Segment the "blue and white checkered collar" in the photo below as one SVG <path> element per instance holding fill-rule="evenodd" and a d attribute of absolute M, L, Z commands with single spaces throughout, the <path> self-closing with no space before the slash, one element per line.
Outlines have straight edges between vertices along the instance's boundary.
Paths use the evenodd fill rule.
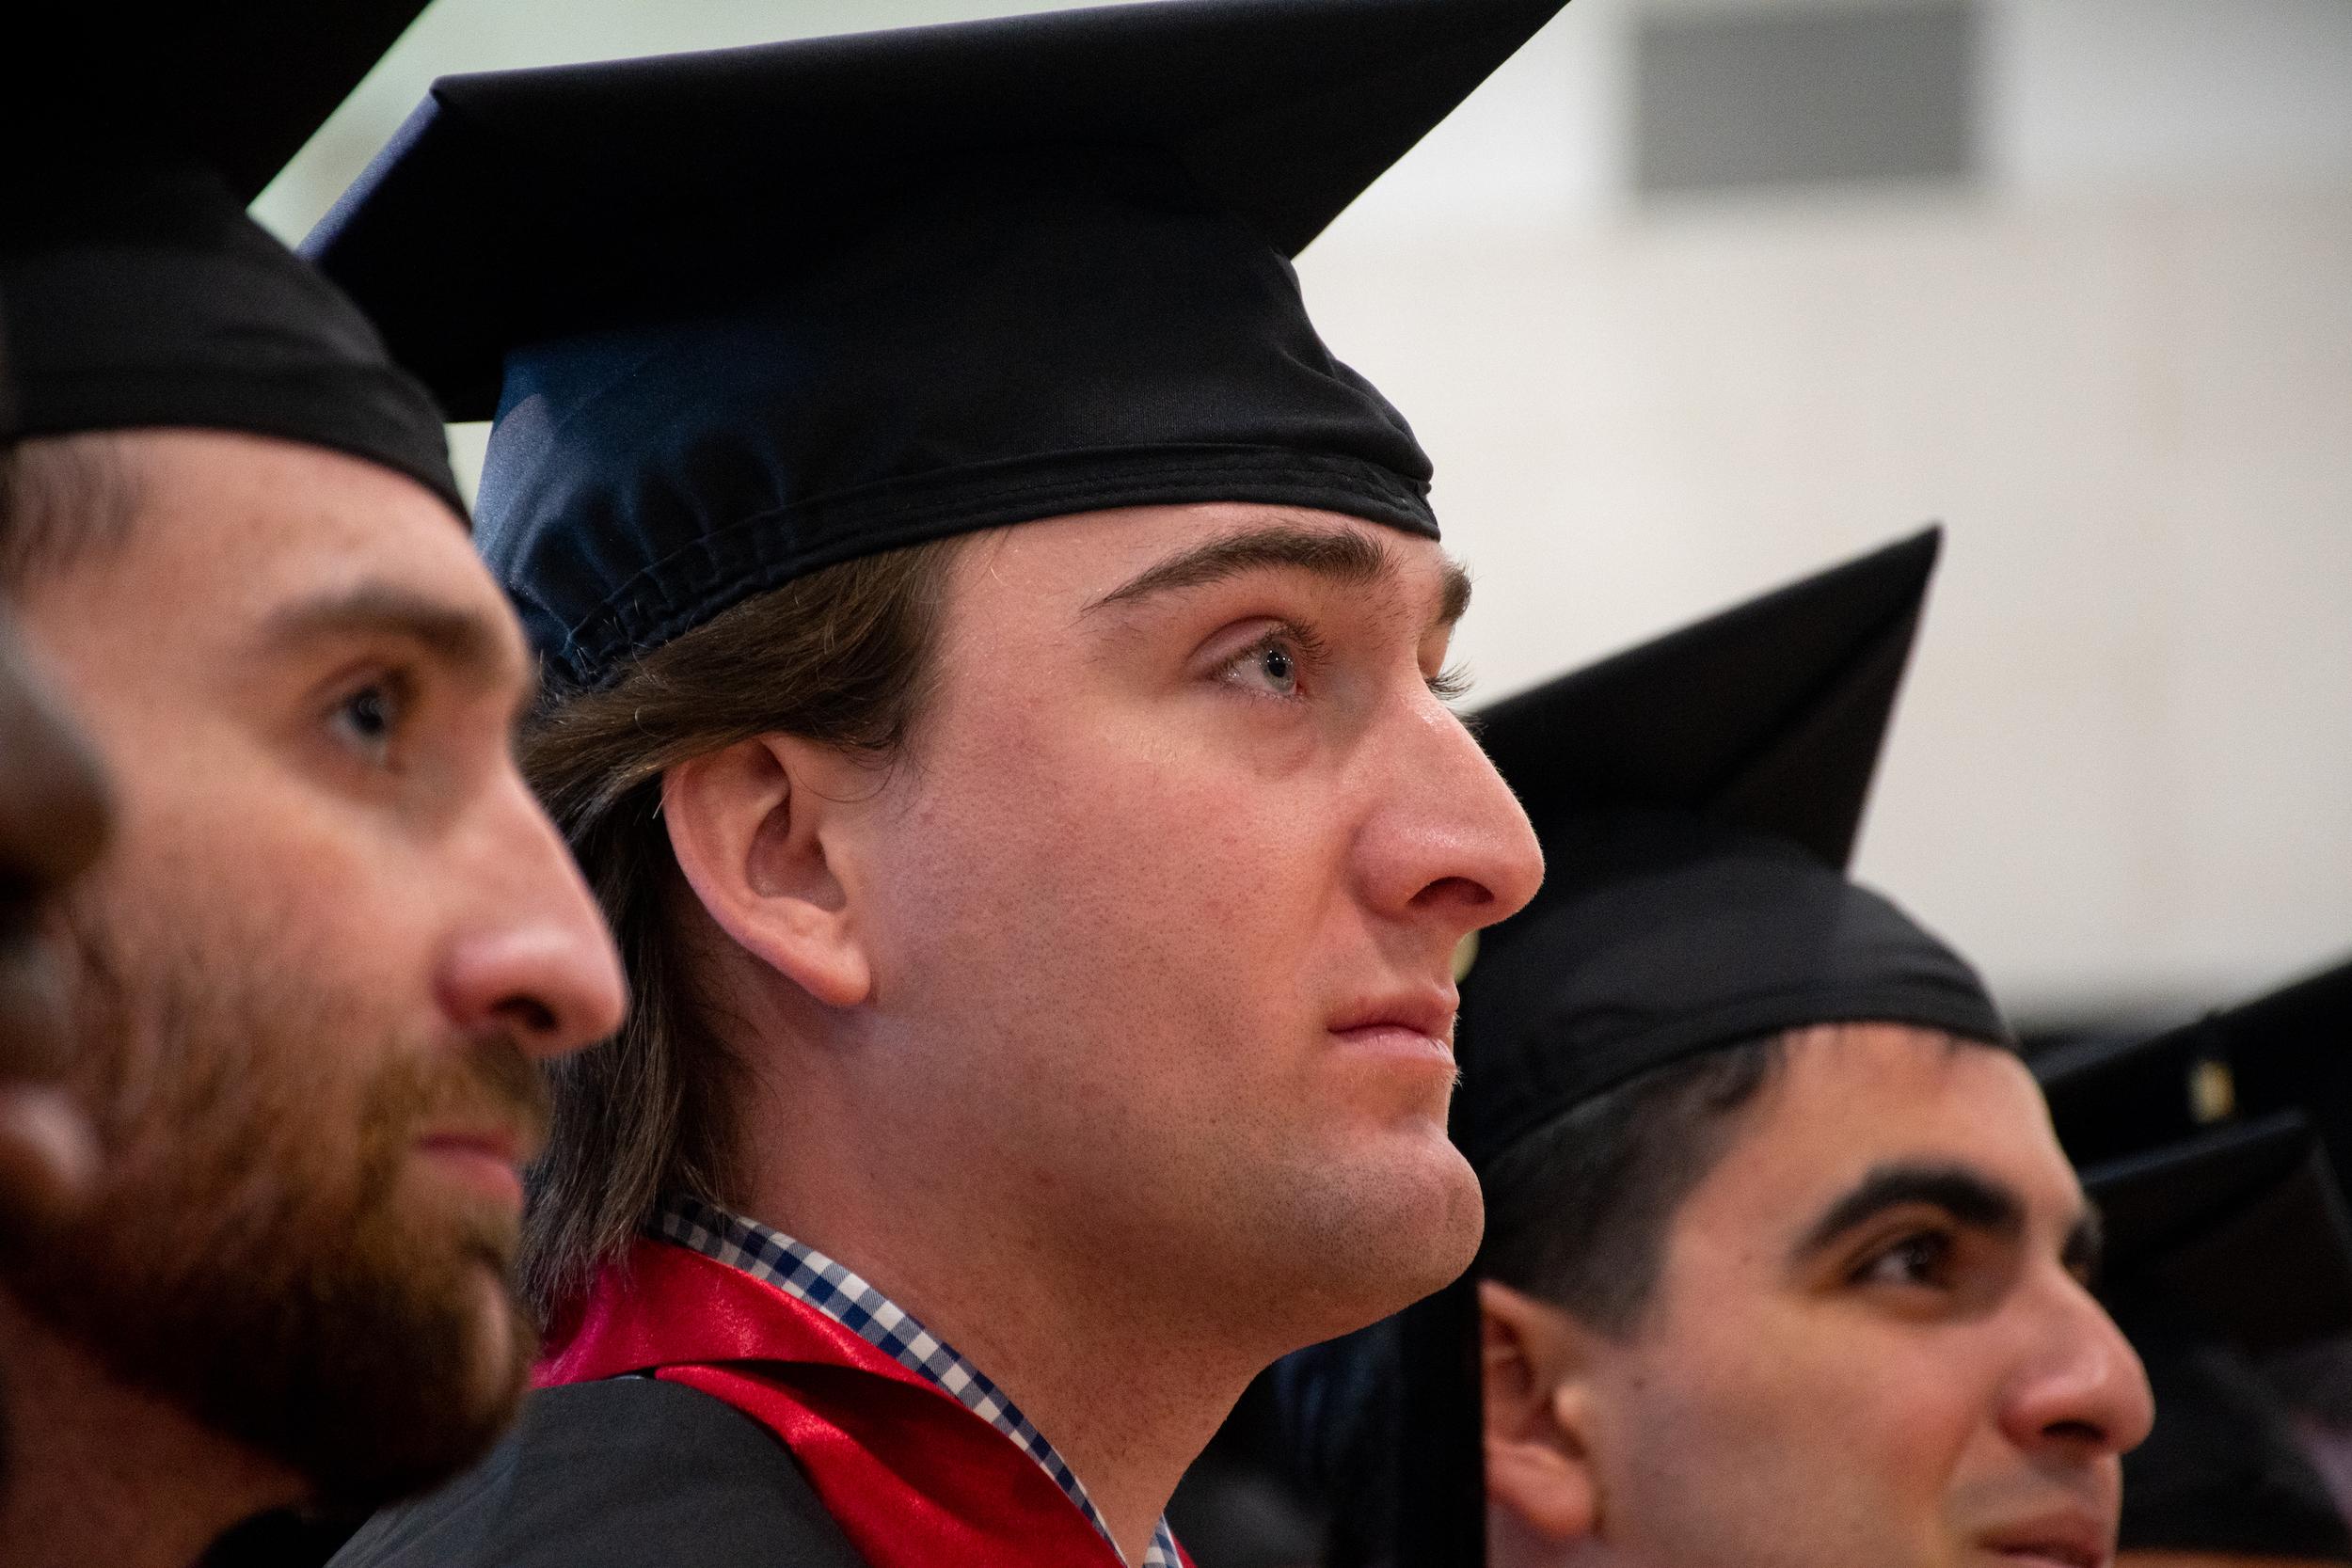
<path fill-rule="evenodd" d="M 755 1276 L 833 1319 L 947 1392 L 1009 1437 L 1038 1464 L 1115 1550 L 1117 1545 L 1081 1481 L 1046 1438 L 985 1374 L 853 1272 L 821 1253 L 776 1230 L 679 1194 L 662 1202 L 650 1227 L 656 1234 Z M 1182 1568 L 1171 1533 L 1164 1516 L 1156 1527 L 1140 1568 Z"/>

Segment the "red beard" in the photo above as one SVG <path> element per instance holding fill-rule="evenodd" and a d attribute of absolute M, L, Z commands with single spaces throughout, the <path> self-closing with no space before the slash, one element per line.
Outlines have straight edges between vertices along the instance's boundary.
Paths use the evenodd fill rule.
<path fill-rule="evenodd" d="M 8 1266 L 8 1284 L 30 1310 L 96 1351 L 119 1378 L 175 1401 L 205 1426 L 286 1464 L 310 1480 L 317 1501 L 356 1511 L 428 1487 L 477 1459 L 512 1419 L 536 1339 L 511 1289 L 516 1217 L 488 1207 L 462 1212 L 422 1201 L 411 1178 L 416 1139 L 425 1128 L 449 1124 L 508 1126 L 534 1146 L 546 1132 L 546 1092 L 531 1057 L 504 1035 L 467 1042 L 372 1040 L 323 996 L 183 955 L 135 967 L 85 935 L 76 1017 L 80 1052 L 75 1079 L 101 1130 L 105 1160 L 96 1198 L 69 1228 Z M 504 1283 L 505 1311 L 485 1310 L 484 1270 Z"/>

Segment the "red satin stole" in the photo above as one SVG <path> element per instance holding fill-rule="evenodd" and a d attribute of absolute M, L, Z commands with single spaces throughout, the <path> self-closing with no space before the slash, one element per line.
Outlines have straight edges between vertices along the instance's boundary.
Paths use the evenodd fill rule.
<path fill-rule="evenodd" d="M 533 1377 L 541 1387 L 646 1372 L 714 1395 L 771 1431 L 792 1453 L 818 1497 L 871 1568 L 1120 1568 L 1119 1556 L 1075 1504 L 1014 1441 L 946 1392 L 835 1321 L 774 1286 L 680 1245 L 646 1237 L 594 1284 L 576 1315 L 552 1337 Z"/>

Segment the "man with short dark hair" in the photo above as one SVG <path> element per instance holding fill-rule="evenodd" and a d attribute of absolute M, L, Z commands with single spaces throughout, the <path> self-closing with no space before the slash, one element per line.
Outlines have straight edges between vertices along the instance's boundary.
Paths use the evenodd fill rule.
<path fill-rule="evenodd" d="M 95 1125 L 102 1160 L 87 1203 L 68 1225 L 0 1263 L 0 1384 L 17 1443 L 0 1510 L 9 1563 L 181 1568 L 243 1518 L 289 1504 L 362 1509 L 436 1481 L 476 1457 L 511 1418 L 536 1343 L 511 1286 L 524 1163 L 545 1132 L 536 1062 L 580 1047 L 617 1022 L 623 990 L 608 933 L 512 758 L 512 726 L 532 688 L 520 631 L 471 548 L 437 414 L 347 301 L 245 216 L 245 203 L 417 8 L 191 8 L 178 91 L 73 96 L 76 53 L 58 56 L 62 84 L 27 84 L 11 55 L 7 111 L 50 115 L 42 146 L 72 148 L 79 162 L 9 166 L 0 273 L 24 436 L 0 491 L 0 582 L 17 623 L 110 769 L 119 808 L 111 840 L 54 911 L 68 974 L 69 1085 Z M 221 40 L 258 24 L 267 45 L 194 75 Z"/>
<path fill-rule="evenodd" d="M 1893 905 L 1843 876 L 1938 546 L 1926 534 L 1754 601 L 1497 706 L 1482 732 L 1544 838 L 1552 876 L 1527 911 L 1487 933 L 1464 986 L 1464 1084 L 1454 1131 L 1486 1186 L 1489 1225 L 1474 1276 L 1363 1344 L 1323 1353 L 1357 1380 L 1354 1395 L 1306 1412 L 1359 1499 L 1397 1498 L 1359 1556 L 1395 1564 L 1642 1564 L 1656 1568 L 1940 1568 L 1963 1563 L 2105 1564 L 2114 1545 L 2119 1456 L 2147 1431 L 2150 1397 L 2136 1359 L 2088 1290 L 2098 1229 L 1998 1014 L 1970 967 Z"/>
<path fill-rule="evenodd" d="M 1468 581 L 1438 547 L 1426 463 L 1401 416 L 1316 338 L 1288 259 L 1555 9 L 1554 0 L 1216 0 L 1080 11 L 700 55 L 447 80 L 310 246 L 469 411 L 499 413 L 483 485 L 482 540 L 545 649 L 554 690 L 527 752 L 629 953 L 640 1009 L 619 1040 L 560 1073 L 557 1136 L 532 1222 L 553 1351 L 519 1438 L 452 1493 L 371 1525 L 347 1562 L 752 1561 L 832 1549 L 881 1568 L 948 1562 L 1174 1564 L 1165 1503 L 1249 1379 L 1283 1352 L 1391 1311 L 1466 1265 L 1479 1228 L 1476 1185 L 1444 1137 L 1457 941 L 1525 902 L 1540 865 L 1520 811 L 1446 705 L 1445 653 Z"/>

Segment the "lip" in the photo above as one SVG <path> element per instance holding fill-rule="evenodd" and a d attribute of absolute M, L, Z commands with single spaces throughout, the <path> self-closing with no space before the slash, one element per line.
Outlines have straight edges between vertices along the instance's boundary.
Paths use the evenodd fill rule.
<path fill-rule="evenodd" d="M 1988 1532 L 1981 1540 L 1986 1550 L 2000 1560 L 2026 1568 L 2111 1568 L 2113 1558 L 2113 1533 L 2087 1513 L 2070 1510 L 2036 1516 Z"/>
<path fill-rule="evenodd" d="M 1458 998 L 1452 986 L 1435 986 L 1424 989 L 1392 992 L 1343 1010 L 1327 1026 L 1329 1033 L 1352 1048 L 1437 1059 L 1453 1064 L 1452 1032 Z"/>
<path fill-rule="evenodd" d="M 528 1160 L 518 1138 L 511 1132 L 501 1130 L 438 1131 L 419 1137 L 415 1150 L 437 1166 L 520 1209 L 525 1195 L 519 1167 Z"/>

